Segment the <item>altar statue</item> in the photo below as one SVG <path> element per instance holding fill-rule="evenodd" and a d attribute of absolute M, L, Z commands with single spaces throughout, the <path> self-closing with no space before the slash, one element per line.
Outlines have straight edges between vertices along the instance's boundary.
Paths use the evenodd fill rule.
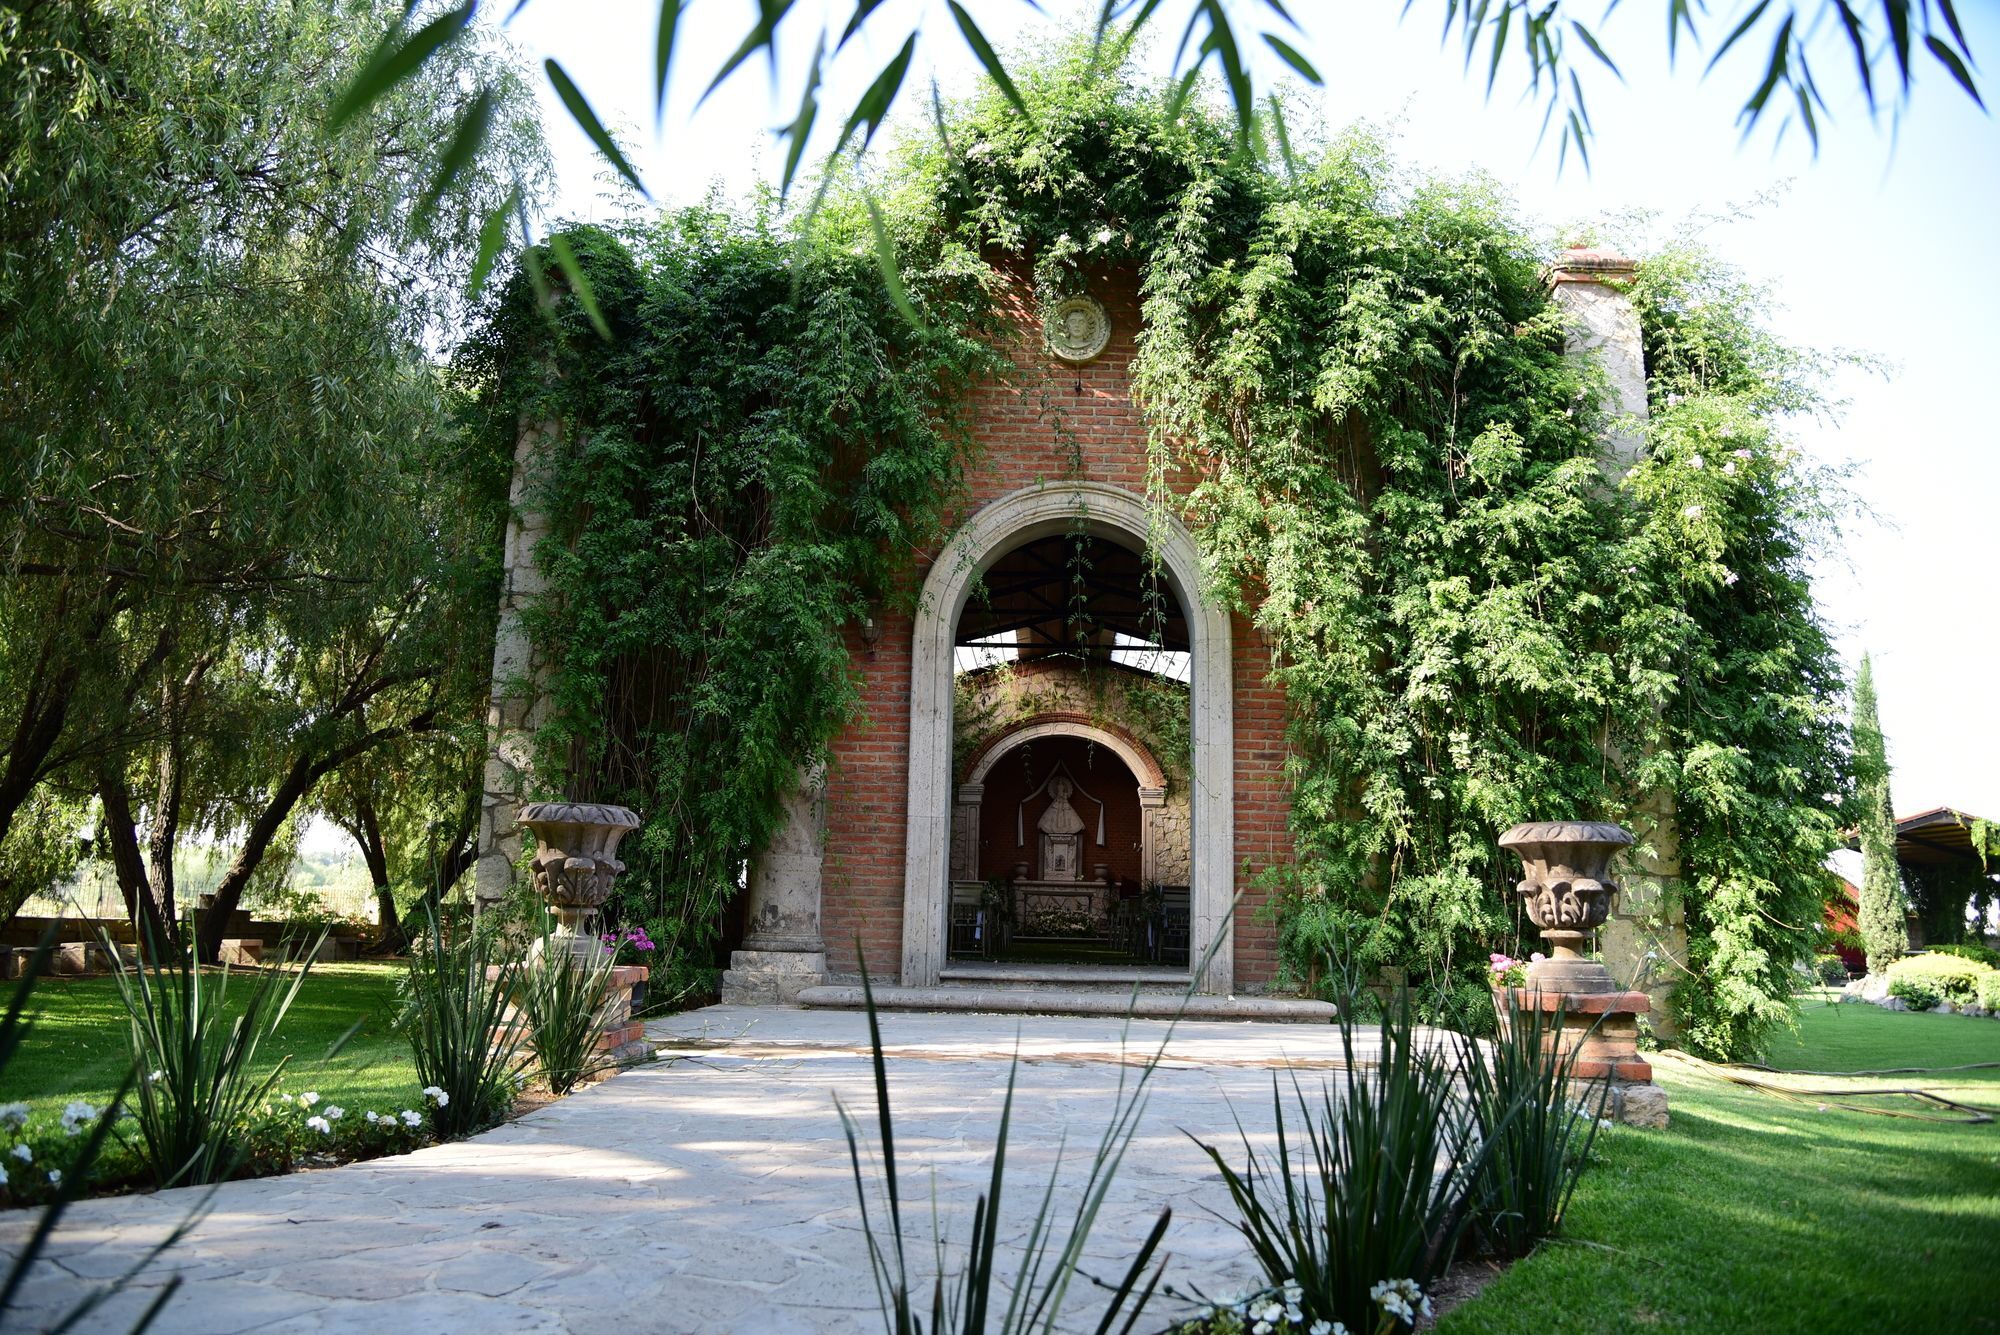
<path fill-rule="evenodd" d="M 1070 802 L 1074 790 L 1069 778 L 1058 776 L 1049 781 L 1047 790 L 1052 801 L 1039 820 L 1041 863 L 1041 879 L 1049 881 L 1078 881 L 1081 877 L 1081 833 L 1085 824 Z"/>

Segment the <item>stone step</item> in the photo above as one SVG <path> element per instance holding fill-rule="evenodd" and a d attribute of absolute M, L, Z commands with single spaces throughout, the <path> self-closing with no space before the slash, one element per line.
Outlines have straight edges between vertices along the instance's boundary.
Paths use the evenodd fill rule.
<path fill-rule="evenodd" d="M 945 984 L 1016 987 L 1050 987 L 1082 991 L 1110 990 L 1128 994 L 1135 985 L 1148 991 L 1165 989 L 1177 995 L 1188 987 L 1189 976 L 1186 970 L 1160 966 L 1075 964 L 1020 964 L 973 962 L 952 962 L 940 971 Z"/>
<path fill-rule="evenodd" d="M 1024 1014 L 1133 1016 L 1143 1018 L 1175 1018 L 1328 1024 L 1337 1012 L 1330 1003 L 1299 999 L 1197 995 L 1186 999 L 1179 993 L 1142 991 L 1135 997 L 1127 986 L 1127 990 L 1078 988 L 941 985 L 937 987 L 880 986 L 873 989 L 877 1010 Z M 861 986 L 827 985 L 804 989 L 797 995 L 797 1004 L 812 1009 L 862 1009 L 866 1004 Z"/>

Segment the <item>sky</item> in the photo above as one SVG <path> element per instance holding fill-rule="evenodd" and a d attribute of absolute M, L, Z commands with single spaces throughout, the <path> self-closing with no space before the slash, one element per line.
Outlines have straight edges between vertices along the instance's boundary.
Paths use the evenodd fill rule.
<path fill-rule="evenodd" d="M 1334 0 L 1296 10 L 1306 20 L 1300 46 L 1324 75 L 1325 88 L 1302 93 L 1331 131 L 1361 120 L 1388 130 L 1407 163 L 1451 175 L 1477 169 L 1511 189 L 1525 214 L 1556 229 L 1643 209 L 1665 226 L 1707 218 L 1706 243 L 1772 292 L 1771 326 L 1794 343 L 1869 354 L 1884 369 L 1842 371 L 1833 389 L 1846 406 L 1838 420 L 1799 423 L 1798 443 L 1820 461 L 1849 468 L 1856 504 L 1818 570 L 1819 601 L 1849 666 L 1873 654 L 1899 815 L 1946 805 L 2000 820 L 2000 428 L 1989 405 L 2000 362 L 2000 126 L 1966 99 L 1935 64 L 1922 68 L 1907 115 L 1872 122 L 1838 47 L 1817 68 L 1835 115 L 1816 154 L 1796 127 L 1779 140 L 1774 122 L 1743 138 L 1734 116 L 1761 68 L 1762 50 L 1736 50 L 1703 79 L 1706 54 L 1683 49 L 1678 69 L 1668 70 L 1661 4 L 1623 4 L 1597 32 L 1622 68 L 1623 84 L 1601 71 L 1586 83 L 1596 132 L 1589 171 L 1558 163 L 1554 140 L 1536 148 L 1541 108 L 1516 101 L 1524 81 L 1503 66 L 1492 100 L 1437 38 L 1444 0 L 1415 0 L 1405 21 L 1400 0 Z M 682 17 L 667 112 L 655 119 L 652 63 L 658 0 L 528 0 L 507 31 L 525 58 L 558 60 L 621 139 L 657 204 L 689 204 L 716 190 L 738 198 L 782 168 L 783 151 L 771 134 L 795 109 L 775 101 L 761 54 L 697 107 L 700 94 L 754 17 L 753 0 L 701 0 Z M 849 105 L 918 19 L 922 35 L 903 103 L 917 115 L 923 80 L 934 74 L 946 96 L 970 92 L 979 76 L 942 0 L 886 0 L 828 81 L 822 123 Z M 542 78 L 536 77 L 558 176 L 550 218 L 603 219 L 634 206 Z M 1049 0 L 1046 20 L 1024 1 L 984 0 L 969 5 L 995 46 L 1007 51 L 1075 15 Z M 838 34 L 851 6 L 797 0 L 777 81 L 794 98 L 822 19 Z M 2000 6 L 1961 5 L 1969 42 L 1988 71 L 2000 70 Z M 1160 31 L 1177 38 L 1186 4 L 1166 4 Z"/>

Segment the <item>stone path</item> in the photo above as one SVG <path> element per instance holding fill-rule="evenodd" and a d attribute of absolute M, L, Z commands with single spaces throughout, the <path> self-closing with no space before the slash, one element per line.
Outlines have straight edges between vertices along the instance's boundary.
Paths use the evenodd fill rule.
<path fill-rule="evenodd" d="M 664 1057 L 475 1139 L 365 1164 L 223 1186 L 196 1231 L 82 1328 L 123 1332 L 170 1274 L 184 1280 L 155 1332 L 467 1331 L 858 1332 L 881 1330 L 835 1094 L 876 1134 L 865 1016 L 856 1013 L 712 1007 L 649 1026 Z M 929 1267 L 933 1186 L 947 1238 L 964 1238 L 974 1197 L 984 1186 L 1017 1029 L 1020 1054 L 1002 1243 L 1019 1245 L 1062 1138 L 1069 1142 L 1058 1208 L 1073 1208 L 1086 1160 L 1118 1093 L 1168 1030 L 1161 1022 L 1118 1023 L 1097 1018 L 891 1014 L 882 1016 L 905 1195 L 917 1200 L 910 1249 L 913 1267 Z M 1219 1175 L 1182 1129 L 1235 1149 L 1237 1115 L 1262 1149 L 1269 1145 L 1273 1067 L 1331 1068 L 1341 1058 L 1337 1031 L 1325 1026 L 1184 1022 L 1173 1035 L 1140 1132 L 1104 1206 L 1084 1268 L 1115 1280 L 1164 1205 L 1171 1207 L 1169 1282 L 1182 1290 L 1235 1294 L 1256 1283 L 1239 1235 L 1212 1212 L 1231 1213 Z M 27 1327 L 47 1323 L 95 1281 L 123 1270 L 192 1207 L 200 1192 L 181 1190 L 76 1205 L 20 1298 Z M 0 1217 L 0 1253 L 17 1250 L 33 1219 L 24 1211 Z M 1092 1328 L 1090 1293 L 1069 1303 L 1069 1328 Z M 1154 1330 L 1181 1307 L 1156 1303 Z"/>

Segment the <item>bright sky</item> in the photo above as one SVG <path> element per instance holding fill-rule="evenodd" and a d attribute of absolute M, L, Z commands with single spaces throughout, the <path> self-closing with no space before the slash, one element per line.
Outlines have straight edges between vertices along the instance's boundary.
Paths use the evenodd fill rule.
<path fill-rule="evenodd" d="M 1364 119 L 1393 128 L 1406 160 L 1447 173 L 1479 168 L 1513 188 L 1527 214 L 1555 225 L 1643 208 L 1667 218 L 1719 215 L 1778 191 L 1746 218 L 1713 226 L 1710 244 L 1776 293 L 1775 327 L 1797 343 L 1862 350 L 1893 363 L 1888 377 L 1848 374 L 1837 385 L 1849 405 L 1839 423 L 1805 425 L 1801 442 L 1822 460 L 1855 464 L 1854 489 L 1875 516 L 1854 518 L 1820 577 L 1821 602 L 1850 664 L 1873 652 L 1899 814 L 1945 805 L 2000 819 L 2000 433 L 1987 398 L 2000 368 L 2000 127 L 1968 102 L 1933 63 L 1922 67 L 1914 108 L 1898 134 L 1871 124 L 1838 48 L 1818 68 L 1836 116 L 1816 159 L 1796 131 L 1773 148 L 1774 123 L 1742 143 L 1733 118 L 1764 53 L 1738 50 L 1704 83 L 1702 54 L 1685 51 L 1677 74 L 1667 71 L 1662 4 L 1624 4 L 1600 31 L 1630 82 L 1594 79 L 1591 107 L 1597 130 L 1592 172 L 1557 168 L 1554 141 L 1535 151 L 1541 110 L 1514 103 L 1520 83 L 1504 66 L 1492 105 L 1435 37 L 1443 0 L 1417 0 L 1399 25 L 1400 0 L 1337 0 L 1311 8 L 1304 47 L 1327 81 L 1317 99 L 1329 128 Z M 755 10 L 750 0 L 702 0 L 682 20 L 671 105 L 656 135 L 651 77 L 658 0 L 530 0 L 509 31 L 528 56 L 557 58 L 627 145 L 658 202 L 693 203 L 713 188 L 738 196 L 783 165 L 771 130 L 794 112 L 773 102 L 760 55 L 696 111 L 697 94 L 741 38 Z M 901 42 L 910 14 L 922 15 L 923 36 L 904 100 L 913 114 L 929 67 L 947 95 L 969 91 L 977 72 L 941 0 L 888 0 L 860 36 L 861 58 L 824 95 L 823 131 Z M 606 169 L 543 81 L 540 93 L 560 180 L 553 217 L 604 217 L 620 208 L 605 190 Z M 1988 101 L 2000 94 L 2000 6 L 1962 5 L 1972 49 L 1988 72 Z M 1041 22 L 1025 2 L 981 0 L 968 6 L 1003 51 Z M 798 0 L 780 82 L 796 96 L 825 0 Z M 1164 5 L 1161 32 L 1177 38 L 1185 2 Z M 836 36 L 852 10 L 845 0 L 823 8 Z"/>

